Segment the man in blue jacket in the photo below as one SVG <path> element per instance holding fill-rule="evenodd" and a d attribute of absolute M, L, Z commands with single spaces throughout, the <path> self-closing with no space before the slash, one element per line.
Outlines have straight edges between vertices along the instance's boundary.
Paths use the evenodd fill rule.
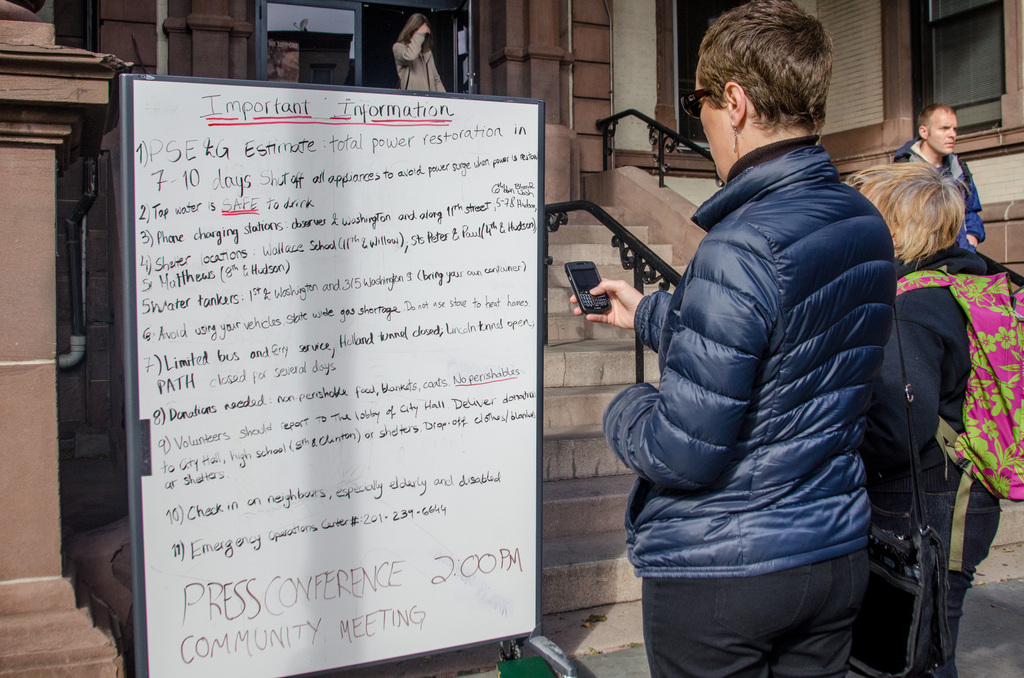
<path fill-rule="evenodd" d="M 965 202 L 965 219 L 957 238 L 957 245 L 973 252 L 981 241 L 985 241 L 985 229 L 980 214 L 982 208 L 975 183 L 966 163 L 960 160 L 953 150 L 957 136 L 957 117 L 954 110 L 945 104 L 934 103 L 922 110 L 918 119 L 918 137 L 904 144 L 894 155 L 894 162 L 928 162 L 958 182 Z"/>
<path fill-rule="evenodd" d="M 604 412 L 604 432 L 613 451 L 638 476 L 625 513 L 629 558 L 643 582 L 643 624 L 650 670 L 653 677 L 845 677 L 854 621 L 868 581 L 867 536 L 870 520 L 864 468 L 857 450 L 890 327 L 895 290 L 892 238 L 875 207 L 844 183 L 815 136 L 823 122 L 833 54 L 830 40 L 819 21 L 785 0 L 754 0 L 725 13 L 707 32 L 700 48 L 696 91 L 683 97 L 684 109 L 701 119 L 723 187 L 695 213 L 694 220 L 707 231 L 676 291 L 643 296 L 623 281 L 604 280 L 593 292 L 608 292 L 613 310 L 586 319 L 630 329 L 659 355 L 660 385 L 640 383 L 619 393 Z"/>

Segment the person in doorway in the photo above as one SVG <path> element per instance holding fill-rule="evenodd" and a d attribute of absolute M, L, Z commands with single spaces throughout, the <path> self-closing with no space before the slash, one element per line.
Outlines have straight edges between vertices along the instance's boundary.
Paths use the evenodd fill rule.
<path fill-rule="evenodd" d="M 437 71 L 431 49 L 433 41 L 430 25 L 425 15 L 415 12 L 409 18 L 393 46 L 393 50 L 400 89 L 424 91 L 444 92 L 445 88 Z"/>
<path fill-rule="evenodd" d="M 630 329 L 659 356 L 660 388 L 644 382 L 620 391 L 604 412 L 603 429 L 612 450 L 638 476 L 626 510 L 628 555 L 642 581 L 643 629 L 652 677 L 846 677 L 855 618 L 868 583 L 867 537 L 871 515 L 859 453 L 873 381 L 881 366 L 895 292 L 892 242 L 884 222 L 872 204 L 843 182 L 816 136 L 823 123 L 833 57 L 832 42 L 819 21 L 788 0 L 754 0 L 726 13 L 709 28 L 700 45 L 696 91 L 683 97 L 684 109 L 701 119 L 723 187 L 697 210 L 692 219 L 707 231 L 675 292 L 644 296 L 622 280 L 604 280 L 592 292 L 609 294 L 613 308 L 608 314 L 585 317 Z"/>
<path fill-rule="evenodd" d="M 868 489 L 875 525 L 901 535 L 911 533 L 910 439 L 905 406 L 905 383 L 911 384 L 914 396 L 911 404 L 921 483 L 928 522 L 951 552 L 955 506 L 963 472 L 948 457 L 934 437 L 941 417 L 958 433 L 964 432 L 963 405 L 971 364 L 965 315 L 949 290 L 935 286 L 906 292 L 897 297 L 895 311 L 899 332 L 890 335 L 880 376 L 875 381 L 866 434 L 860 450 L 868 472 Z M 955 244 L 965 215 L 961 186 L 949 175 L 921 162 L 875 167 L 855 174 L 848 180 L 878 207 L 889 227 L 894 242 L 898 277 L 917 270 L 943 270 L 951 274 L 986 274 L 986 265 L 979 257 Z M 947 617 L 955 646 L 965 596 L 978 566 L 987 555 L 1000 521 L 1000 502 L 979 482 L 973 482 L 967 499 L 960 568 L 948 571 Z M 930 674 L 940 678 L 956 678 L 957 672 L 954 658 Z"/>
<path fill-rule="evenodd" d="M 985 240 L 985 227 L 980 215 L 982 208 L 975 183 L 966 163 L 960 160 L 953 150 L 957 136 L 957 117 L 955 111 L 945 104 L 934 103 L 922 110 L 918 119 L 918 137 L 904 144 L 894 155 L 894 162 L 922 162 L 930 164 L 957 181 L 965 204 L 964 222 L 957 236 L 957 244 L 962 248 L 975 251 L 979 243 Z"/>

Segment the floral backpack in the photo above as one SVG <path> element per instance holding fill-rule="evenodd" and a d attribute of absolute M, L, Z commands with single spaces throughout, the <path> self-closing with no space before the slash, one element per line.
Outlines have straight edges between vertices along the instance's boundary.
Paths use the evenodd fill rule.
<path fill-rule="evenodd" d="M 959 570 L 967 501 L 972 480 L 980 482 L 995 496 L 1016 501 L 1024 501 L 1024 317 L 1018 314 L 1017 305 L 1024 312 L 1024 288 L 1013 294 L 1006 273 L 991 275 L 949 274 L 943 271 L 915 271 L 900 279 L 897 288 L 898 294 L 925 287 L 948 287 L 966 315 L 971 364 L 963 407 L 964 433 L 959 434 L 941 418 L 936 438 L 954 463 L 964 472 L 956 502 L 950 551 L 950 569 Z"/>

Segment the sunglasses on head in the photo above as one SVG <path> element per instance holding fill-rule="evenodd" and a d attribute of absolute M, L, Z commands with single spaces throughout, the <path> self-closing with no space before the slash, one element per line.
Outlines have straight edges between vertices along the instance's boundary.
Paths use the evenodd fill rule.
<path fill-rule="evenodd" d="M 681 105 L 687 114 L 694 118 L 699 118 L 702 106 L 702 100 L 708 93 L 705 89 L 701 88 L 687 94 L 681 97 Z"/>

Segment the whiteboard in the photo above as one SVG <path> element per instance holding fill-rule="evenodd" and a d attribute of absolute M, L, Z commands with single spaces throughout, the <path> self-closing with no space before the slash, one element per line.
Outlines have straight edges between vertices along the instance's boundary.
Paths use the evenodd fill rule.
<path fill-rule="evenodd" d="M 123 217 L 125 260 L 126 373 L 137 660 L 140 676 L 287 676 L 376 662 L 531 634 L 540 622 L 541 281 L 543 104 L 537 101 L 130 75 L 122 79 Z"/>

